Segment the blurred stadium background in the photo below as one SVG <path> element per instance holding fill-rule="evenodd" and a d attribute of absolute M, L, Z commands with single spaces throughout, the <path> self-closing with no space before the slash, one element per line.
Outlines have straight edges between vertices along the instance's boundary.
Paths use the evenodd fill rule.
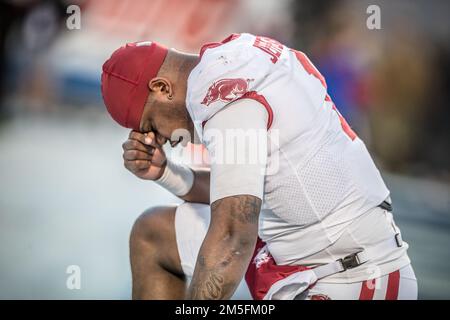
<path fill-rule="evenodd" d="M 410 247 L 410 253 L 419 283 L 419 294 L 421 299 L 450 299 L 450 247 L 449 96 L 449 24 L 450 2 L 443 0 L 370 0 L 311 1 L 277 0 L 164 0 L 4 1 L 0 6 L 0 299 L 129 299 L 131 290 L 128 257 L 128 235 L 135 218 L 148 206 L 179 201 L 154 184 L 136 179 L 122 167 L 121 144 L 129 133 L 113 122 L 105 112 L 100 95 L 100 79 L 101 65 L 114 49 L 126 42 L 151 39 L 188 52 L 197 52 L 202 43 L 220 40 L 234 32 L 248 32 L 273 37 L 308 54 L 325 76 L 337 106 L 364 140 L 375 157 L 392 192 L 397 220 Z M 81 290 L 66 289 L 66 267 L 77 264 L 81 269 Z M 66 7 L 74 3 L 81 7 L 81 30 L 68 30 Z M 366 8 L 372 3 L 381 7 L 381 30 L 368 30 Z M 240 290 L 235 297 L 244 298 L 246 293 Z"/>

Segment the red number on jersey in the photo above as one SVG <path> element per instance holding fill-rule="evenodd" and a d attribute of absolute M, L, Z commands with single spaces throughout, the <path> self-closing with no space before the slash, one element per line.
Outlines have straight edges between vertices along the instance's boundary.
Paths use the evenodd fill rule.
<path fill-rule="evenodd" d="M 327 85 L 323 76 L 315 67 L 305 54 L 299 51 L 292 50 L 303 67 L 308 73 L 319 79 L 323 86 L 327 89 Z M 351 140 L 354 140 L 357 136 L 345 119 L 340 113 L 337 109 L 335 105 L 327 93 L 325 100 L 331 102 L 333 110 L 335 110 L 339 117 L 344 132 L 348 135 Z"/>

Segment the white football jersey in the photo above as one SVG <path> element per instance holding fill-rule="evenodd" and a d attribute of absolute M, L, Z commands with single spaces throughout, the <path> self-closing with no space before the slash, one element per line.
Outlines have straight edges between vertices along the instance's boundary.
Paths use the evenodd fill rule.
<path fill-rule="evenodd" d="M 222 42 L 205 45 L 201 51 L 201 60 L 189 76 L 186 104 L 201 139 L 204 124 L 212 117 L 230 103 L 238 99 L 249 98 L 257 100 L 268 112 L 268 139 L 277 146 L 269 150 L 267 166 L 275 167 L 265 176 L 263 207 L 260 218 L 259 235 L 266 242 L 277 263 L 285 264 L 303 262 L 304 258 L 315 254 L 332 245 L 355 219 L 379 205 L 390 195 L 364 144 L 351 129 L 335 107 L 327 92 L 325 80 L 304 54 L 285 46 L 274 40 L 249 34 L 234 34 Z"/>

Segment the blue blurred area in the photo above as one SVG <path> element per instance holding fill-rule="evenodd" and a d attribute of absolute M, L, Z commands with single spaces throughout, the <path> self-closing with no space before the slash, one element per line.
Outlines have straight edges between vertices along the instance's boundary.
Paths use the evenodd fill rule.
<path fill-rule="evenodd" d="M 318 61 L 317 66 L 326 79 L 329 93 L 341 114 L 352 123 L 351 118 L 353 113 L 357 112 L 357 104 L 355 91 L 358 89 L 358 79 L 360 79 L 360 75 L 356 71 L 352 69 L 351 64 L 348 60 L 352 58 L 351 52 L 343 51 L 345 52 L 335 52 L 330 56 L 322 57 L 322 59 Z"/>
<path fill-rule="evenodd" d="M 83 73 L 73 73 L 62 76 L 59 82 L 60 84 L 60 91 L 58 92 L 60 100 L 68 101 L 72 101 L 72 103 L 81 105 L 91 103 L 95 104 L 100 105 L 102 104 L 102 100 L 100 84 L 100 75 L 93 77 L 88 77 Z"/>

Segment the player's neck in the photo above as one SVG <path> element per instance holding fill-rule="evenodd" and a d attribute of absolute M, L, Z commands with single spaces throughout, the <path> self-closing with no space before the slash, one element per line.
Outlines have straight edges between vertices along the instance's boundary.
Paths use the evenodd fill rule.
<path fill-rule="evenodd" d="M 185 54 L 183 54 L 179 70 L 180 74 L 181 81 L 187 85 L 187 81 L 189 76 L 192 71 L 197 65 L 199 62 L 199 55 Z"/>

